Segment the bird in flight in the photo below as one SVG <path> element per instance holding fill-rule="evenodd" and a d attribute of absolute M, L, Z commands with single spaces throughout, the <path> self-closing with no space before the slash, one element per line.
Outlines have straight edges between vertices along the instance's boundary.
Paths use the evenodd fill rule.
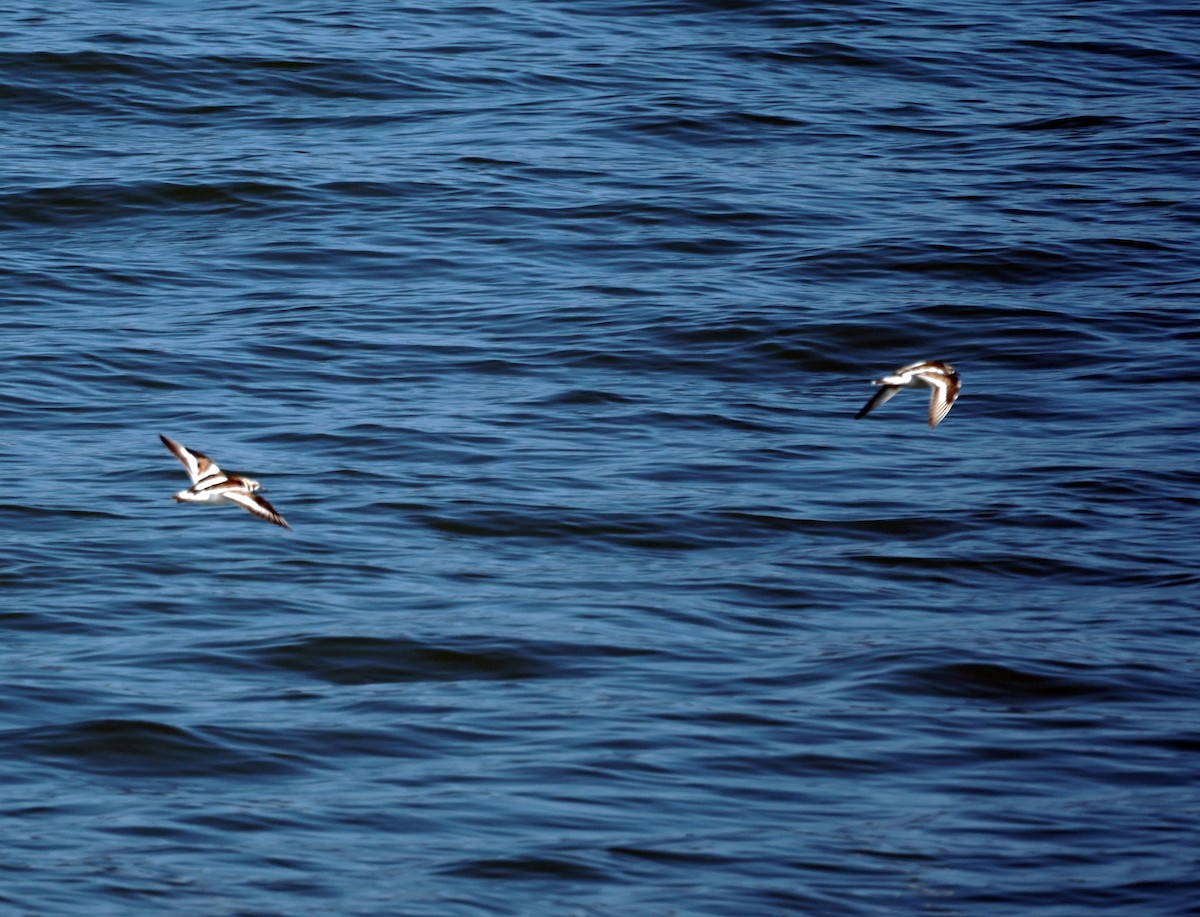
<path fill-rule="evenodd" d="M 192 482 L 192 486 L 173 495 L 174 501 L 207 504 L 230 503 L 241 507 L 256 516 L 285 528 L 291 527 L 265 498 L 255 492 L 262 488 L 258 481 L 246 477 L 224 473 L 210 458 L 160 434 L 160 438 L 164 444 L 183 464 Z"/>
<path fill-rule="evenodd" d="M 961 378 L 950 364 L 940 361 L 920 361 L 900 368 L 879 379 L 874 380 L 873 384 L 881 387 L 858 413 L 855 419 L 861 419 L 892 398 L 903 388 L 929 387 L 931 391 L 928 420 L 930 428 L 935 427 L 947 414 L 958 396 L 961 385 Z"/>

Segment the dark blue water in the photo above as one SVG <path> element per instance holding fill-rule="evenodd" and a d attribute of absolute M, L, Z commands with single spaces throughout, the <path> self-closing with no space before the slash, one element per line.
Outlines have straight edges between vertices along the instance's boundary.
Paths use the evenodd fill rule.
<path fill-rule="evenodd" d="M 0 532 L 0 915 L 477 915 L 1200 914 L 1200 369 L 1200 19 L 1186 3 L 579 2 L 183 4 L 142 1 L 0 11 L 0 348 Z M 186 475 L 157 439 L 160 431 L 262 480 L 291 533 L 230 507 L 175 505 Z M 962 398 L 936 430 L 925 426 L 926 395 L 908 392 L 858 422 L 873 377 L 916 359 L 950 359 L 964 378 Z"/>

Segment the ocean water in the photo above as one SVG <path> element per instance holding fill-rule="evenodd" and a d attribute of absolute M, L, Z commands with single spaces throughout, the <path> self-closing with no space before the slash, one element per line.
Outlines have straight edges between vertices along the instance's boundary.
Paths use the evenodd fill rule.
<path fill-rule="evenodd" d="M 0 915 L 762 915 L 1200 913 L 1200 417 L 1195 406 L 1200 328 L 1200 16 L 1186 3 L 594 0 L 417 4 L 92 2 L 0 9 L 0 341 L 4 362 L 0 425 Z M 187 479 L 160 432 L 262 481 L 291 532 L 232 508 L 174 504 Z M 937 429 L 925 425 L 926 395 L 909 391 L 858 421 L 872 378 L 917 359 L 949 359 L 963 376 L 962 397 Z"/>

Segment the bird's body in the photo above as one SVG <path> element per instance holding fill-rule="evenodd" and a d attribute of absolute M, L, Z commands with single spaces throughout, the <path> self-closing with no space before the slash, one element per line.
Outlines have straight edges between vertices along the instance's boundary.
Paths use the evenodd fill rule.
<path fill-rule="evenodd" d="M 207 456 L 189 449 L 160 433 L 160 438 L 166 447 L 181 461 L 193 482 L 191 487 L 172 495 L 176 502 L 208 504 L 231 504 L 239 506 L 256 516 L 286 528 L 291 528 L 266 499 L 255 492 L 262 488 L 257 480 L 241 476 L 226 474 Z"/>
<path fill-rule="evenodd" d="M 930 428 L 935 426 L 946 416 L 957 397 L 961 386 L 961 378 L 951 365 L 941 361 L 920 361 L 900 368 L 888 375 L 874 381 L 873 385 L 882 386 L 858 413 L 855 419 L 861 419 L 892 398 L 902 389 L 927 387 L 931 389 L 928 420 Z"/>

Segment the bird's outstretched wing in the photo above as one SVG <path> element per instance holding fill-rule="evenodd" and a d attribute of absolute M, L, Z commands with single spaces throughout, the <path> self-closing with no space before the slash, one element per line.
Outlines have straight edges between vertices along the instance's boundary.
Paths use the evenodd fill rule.
<path fill-rule="evenodd" d="M 932 429 L 946 416 L 957 397 L 961 384 L 958 375 L 932 374 L 922 375 L 931 388 L 931 392 L 929 408 L 929 425 Z"/>
<path fill-rule="evenodd" d="M 889 385 L 883 385 L 879 389 L 859 412 L 855 415 L 855 419 L 861 419 L 865 417 L 877 408 L 885 403 L 897 394 L 901 390 L 901 386 Z"/>
<path fill-rule="evenodd" d="M 161 434 L 160 438 L 164 444 L 179 460 L 184 466 L 194 486 L 205 479 L 222 477 L 223 473 L 216 463 L 203 454 L 188 449 L 181 444 Z"/>
<path fill-rule="evenodd" d="M 225 498 L 238 504 L 252 514 L 280 526 L 291 529 L 289 525 L 267 500 L 256 493 L 251 493 L 244 490 L 232 488 L 224 493 Z"/>

